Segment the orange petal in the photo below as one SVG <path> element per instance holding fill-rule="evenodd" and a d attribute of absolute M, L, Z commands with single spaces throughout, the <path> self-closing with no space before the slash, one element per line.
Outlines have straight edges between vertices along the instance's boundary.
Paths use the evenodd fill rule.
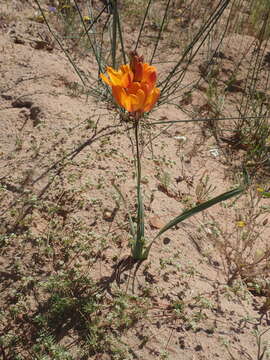
<path fill-rule="evenodd" d="M 149 71 L 148 74 L 148 82 L 153 83 L 151 84 L 155 84 L 157 79 L 157 73 L 154 69 L 153 71 Z"/>
<path fill-rule="evenodd" d="M 134 73 L 134 81 L 136 81 L 140 82 L 142 80 L 143 76 L 143 72 L 144 64 L 141 62 L 136 62 L 135 60 L 134 68 L 135 66 Z"/>
<path fill-rule="evenodd" d="M 145 103 L 143 111 L 145 112 L 149 112 L 153 107 L 157 101 L 160 95 L 160 90 L 159 88 L 155 88 L 147 98 L 146 103 Z"/>
<path fill-rule="evenodd" d="M 133 112 L 134 112 L 138 110 L 140 105 L 139 102 L 139 97 L 138 99 L 137 95 L 132 94 L 130 95 L 129 96 L 129 104 L 130 106 L 128 111 Z"/>
<path fill-rule="evenodd" d="M 134 79 L 133 72 L 131 70 L 129 65 L 122 65 L 120 68 L 120 70 L 122 74 L 122 86 L 126 88 L 127 87 L 133 82 L 133 77 Z"/>
<path fill-rule="evenodd" d="M 110 80 L 113 86 L 122 86 L 122 81 L 123 73 L 121 71 L 117 71 L 110 67 L 107 67 L 107 72 L 110 78 Z"/>
<path fill-rule="evenodd" d="M 145 63 L 144 65 L 142 81 L 143 82 L 149 83 L 149 86 L 150 84 L 152 88 L 154 87 L 157 79 L 157 72 L 155 67 Z"/>
<path fill-rule="evenodd" d="M 119 70 L 116 70 L 111 67 L 107 67 L 108 79 L 104 74 L 100 74 L 100 78 L 107 84 L 112 87 L 112 93 L 118 105 L 130 112 L 140 111 L 141 112 L 147 112 L 151 110 L 160 95 L 160 90 L 155 87 L 157 76 L 157 72 L 155 67 L 136 59 L 135 59 L 132 70 L 130 65 L 122 65 Z"/>
<path fill-rule="evenodd" d="M 143 111 L 144 103 L 145 103 L 145 99 L 146 97 L 144 92 L 142 91 L 144 90 L 139 89 L 136 94 L 132 94 L 130 95 L 131 109 L 132 112 L 139 111 Z"/>
<path fill-rule="evenodd" d="M 128 65 L 122 65 L 118 71 L 110 67 L 107 67 L 107 71 L 109 75 L 111 82 L 114 86 L 121 86 L 125 88 L 133 81 L 133 74 Z"/>
<path fill-rule="evenodd" d="M 141 83 L 141 87 L 144 92 L 145 93 L 147 97 L 151 94 L 152 91 L 154 86 L 151 85 L 147 83 Z"/>
<path fill-rule="evenodd" d="M 118 105 L 125 107 L 124 105 L 125 101 L 125 97 L 127 97 L 127 95 L 124 89 L 120 86 L 112 86 L 112 92 L 113 96 L 115 99 Z"/>
<path fill-rule="evenodd" d="M 129 86 L 127 90 L 128 93 L 131 94 L 135 94 L 137 93 L 140 88 L 141 90 L 141 84 L 138 82 L 132 82 Z"/>
<path fill-rule="evenodd" d="M 138 100 L 138 109 L 136 109 L 136 111 L 138 110 L 143 111 L 143 109 L 146 99 L 146 95 L 144 91 L 140 89 L 139 91 L 138 89 L 137 95 L 136 93 Z"/>
<path fill-rule="evenodd" d="M 121 72 L 122 70 L 122 73 L 132 72 L 130 67 L 127 63 L 126 65 L 121 65 L 120 68 Z"/>
<path fill-rule="evenodd" d="M 115 99 L 118 104 L 119 105 L 124 108 L 129 112 L 135 111 L 134 108 L 136 108 L 136 105 L 138 102 L 136 95 L 128 95 L 125 90 L 122 87 L 118 86 L 113 86 L 112 88 L 112 92 Z"/>
<path fill-rule="evenodd" d="M 125 88 L 126 88 L 131 84 L 132 84 L 133 77 L 133 73 L 131 72 L 127 72 L 123 74 L 122 77 L 122 81 L 121 86 Z"/>
<path fill-rule="evenodd" d="M 103 74 L 101 72 L 100 77 L 107 85 L 112 86 L 112 84 L 110 80 Z"/>

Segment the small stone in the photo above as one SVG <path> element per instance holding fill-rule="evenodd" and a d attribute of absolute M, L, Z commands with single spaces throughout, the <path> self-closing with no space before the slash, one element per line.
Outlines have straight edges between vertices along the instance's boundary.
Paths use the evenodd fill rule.
<path fill-rule="evenodd" d="M 220 155 L 219 150 L 220 149 L 213 148 L 215 149 L 210 149 L 209 152 L 209 154 L 216 158 L 217 157 Z"/>
<path fill-rule="evenodd" d="M 113 219 L 113 212 L 107 209 L 105 209 L 103 213 L 103 219 L 107 221 L 110 221 L 110 223 Z"/>
<path fill-rule="evenodd" d="M 203 349 L 202 345 L 198 345 L 193 349 L 196 351 L 202 351 Z"/>
<path fill-rule="evenodd" d="M 164 225 L 165 227 L 165 223 L 161 220 L 159 216 L 154 216 L 149 219 L 150 225 L 152 228 L 161 229 Z"/>
<path fill-rule="evenodd" d="M 167 237 L 166 236 L 163 240 L 163 244 L 166 245 L 170 243 L 171 241 L 171 239 Z"/>
<path fill-rule="evenodd" d="M 178 136 L 178 135 L 173 138 L 178 141 L 180 143 L 185 143 L 187 141 L 187 137 L 185 136 Z"/>

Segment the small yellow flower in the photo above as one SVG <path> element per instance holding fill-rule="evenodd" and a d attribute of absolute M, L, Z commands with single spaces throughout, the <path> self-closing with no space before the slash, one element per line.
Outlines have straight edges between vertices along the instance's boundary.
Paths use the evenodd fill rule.
<path fill-rule="evenodd" d="M 86 22 L 90 22 L 91 20 L 92 19 L 88 16 L 83 16 L 83 21 Z"/>
<path fill-rule="evenodd" d="M 244 221 L 237 221 L 236 224 L 237 227 L 242 228 L 247 225 L 246 224 Z"/>
<path fill-rule="evenodd" d="M 34 20 L 39 23 L 44 23 L 44 17 L 42 15 L 38 15 L 34 17 Z"/>
<path fill-rule="evenodd" d="M 257 191 L 261 193 L 265 191 L 263 188 L 259 187 L 258 186 Z"/>
<path fill-rule="evenodd" d="M 137 112 L 141 113 L 150 111 L 158 100 L 160 93 L 160 88 L 155 87 L 157 78 L 157 72 L 155 67 L 143 62 L 143 58 L 138 56 L 135 52 L 131 56 L 130 64 L 122 65 L 118 71 L 108 66 L 106 70 L 110 78 L 107 78 L 104 74 L 100 74 L 101 79 L 108 85 L 111 86 L 113 96 L 118 104 L 129 112 Z"/>

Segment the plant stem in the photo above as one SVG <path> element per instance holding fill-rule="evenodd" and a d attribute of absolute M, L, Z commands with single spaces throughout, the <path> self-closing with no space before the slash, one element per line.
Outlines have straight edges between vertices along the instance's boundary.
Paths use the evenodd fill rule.
<path fill-rule="evenodd" d="M 141 193 L 141 164 L 140 160 L 139 141 L 139 121 L 140 115 L 138 112 L 135 117 L 135 123 L 134 127 L 135 133 L 136 151 L 137 185 L 137 228 L 136 239 L 134 244 L 132 248 L 132 255 L 135 260 L 143 260 L 144 258 L 144 215 L 143 203 Z"/>
<path fill-rule="evenodd" d="M 117 37 L 117 0 L 113 0 L 112 2 L 113 8 L 113 16 L 112 33 L 112 67 L 115 68 L 116 64 L 116 55 Z"/>
<path fill-rule="evenodd" d="M 137 174 L 137 191 L 140 190 L 141 178 L 141 164 L 140 160 L 139 143 L 139 138 L 138 134 L 139 130 L 139 121 L 140 120 L 136 119 L 135 128 L 135 132 L 136 150 L 136 156 Z"/>

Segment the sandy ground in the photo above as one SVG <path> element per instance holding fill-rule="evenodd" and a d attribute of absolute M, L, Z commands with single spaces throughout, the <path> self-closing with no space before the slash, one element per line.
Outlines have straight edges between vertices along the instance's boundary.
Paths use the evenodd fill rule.
<path fill-rule="evenodd" d="M 19 289 L 23 278 L 31 277 L 40 284 L 51 276 L 78 265 L 83 273 L 98 282 L 106 280 L 112 274 L 115 262 L 129 255 L 127 211 L 111 184 L 115 183 L 123 193 L 130 211 L 135 214 L 135 186 L 133 157 L 134 137 L 131 124 L 119 119 L 116 110 L 96 97 L 88 96 L 72 66 L 48 32 L 46 25 L 33 20 L 34 9 L 31 4 L 14 1 L 10 7 L 0 3 L 4 15 L 0 19 L 0 73 L 0 108 L 1 230 L 0 274 L 1 278 L 0 304 L 4 315 L 0 325 L 0 337 L 14 332 L 20 337 L 26 333 L 30 336 L 24 348 L 17 348 L 25 360 L 35 358 L 29 349 L 36 343 L 32 325 L 25 318 L 33 316 L 46 296 L 28 289 L 24 296 L 29 311 L 15 319 L 7 312 L 16 302 L 11 294 Z M 258 359 L 258 346 L 254 331 L 262 332 L 270 328 L 266 304 L 267 292 L 263 292 L 263 296 L 248 291 L 248 285 L 238 277 L 230 287 L 227 282 L 232 276 L 234 266 L 226 261 L 231 247 L 239 245 L 242 230 L 234 225 L 240 212 L 245 217 L 247 201 L 242 199 L 232 207 L 217 206 L 165 234 L 154 243 L 148 260 L 142 264 L 135 275 L 132 270 L 120 273 L 118 282 L 109 286 L 112 295 L 120 291 L 135 295 L 138 302 L 145 297 L 145 304 L 136 306 L 148 309 L 135 324 L 121 334 L 121 340 L 130 350 L 130 359 L 182 359 L 186 360 L 213 359 Z M 163 225 L 186 208 L 237 186 L 237 181 L 230 165 L 239 161 L 241 150 L 233 154 L 229 163 L 226 144 L 219 145 L 199 123 L 182 123 L 171 126 L 161 125 L 149 127 L 148 121 L 189 119 L 186 113 L 170 105 L 161 105 L 143 125 L 143 189 L 145 204 L 147 238 L 151 240 Z M 239 44 L 249 50 L 253 37 L 236 35 L 229 38 L 225 50 L 226 60 L 222 69 L 224 80 L 238 55 Z M 92 241 L 91 252 L 100 258 L 93 263 L 79 253 L 66 262 L 63 256 L 63 244 L 69 237 L 74 244 Z M 68 347 L 74 359 L 82 359 L 79 354 L 78 335 L 73 328 L 58 337 L 59 343 Z M 209 111 L 205 105 L 204 82 L 184 107 Z M 76 59 L 81 69 L 96 78 L 97 72 L 92 55 Z M 200 76 L 200 57 L 183 80 L 188 83 Z M 270 238 L 267 225 L 257 238 L 262 249 Z M 93 359 L 117 358 L 100 350 L 86 358 Z M 53 253 L 43 257 L 40 243 L 50 244 Z M 240 78 L 248 71 L 248 60 L 241 65 Z M 2 346 L 3 359 L 16 359 Z M 166 73 L 166 65 L 156 64 L 161 77 Z M 262 341 L 269 340 L 270 332 L 262 335 Z M 238 91 L 229 105 L 237 101 Z M 225 254 L 223 243 L 230 244 Z M 259 219 L 261 224 L 267 218 L 262 215 Z M 19 18 L 13 15 L 17 8 Z M 105 291 L 103 297 L 110 298 Z M 203 183 L 208 175 L 208 183 Z"/>

